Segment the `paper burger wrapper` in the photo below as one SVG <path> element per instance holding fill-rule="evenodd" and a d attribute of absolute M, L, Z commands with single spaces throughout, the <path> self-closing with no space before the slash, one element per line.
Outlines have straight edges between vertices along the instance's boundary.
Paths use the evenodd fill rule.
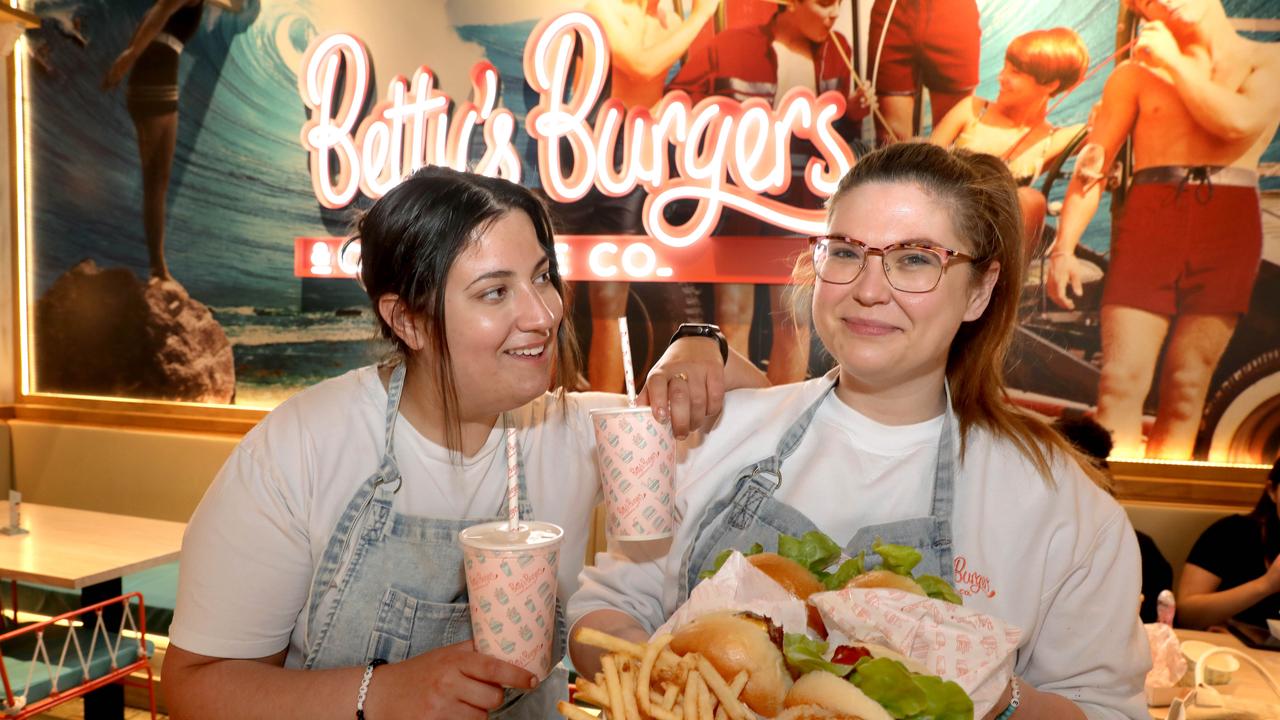
<path fill-rule="evenodd" d="M 1020 629 L 975 610 L 898 590 L 848 588 L 844 590 L 814 594 L 809 599 L 819 610 L 829 631 L 859 642 L 882 645 L 919 663 L 925 672 L 958 683 L 974 701 L 974 718 L 983 717 L 994 707 L 1012 676 L 1016 650 L 1022 633 Z"/>
<path fill-rule="evenodd" d="M 1181 650 L 1180 643 L 1171 626 L 1161 623 L 1144 624 L 1150 647 L 1152 666 L 1145 679 L 1145 689 L 1168 688 L 1177 685 L 1188 670 L 1188 663 Z"/>
<path fill-rule="evenodd" d="M 689 597 L 655 633 L 655 637 L 674 631 L 703 615 L 725 611 L 754 613 L 768 618 L 786 633 L 805 633 L 807 625 L 807 606 L 767 575 L 749 563 L 741 553 L 735 551 L 715 575 L 702 581 L 695 586 Z"/>

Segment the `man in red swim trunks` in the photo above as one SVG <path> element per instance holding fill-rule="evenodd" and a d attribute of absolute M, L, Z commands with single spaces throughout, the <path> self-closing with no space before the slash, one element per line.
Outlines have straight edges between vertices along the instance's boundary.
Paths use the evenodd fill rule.
<path fill-rule="evenodd" d="M 882 144 L 889 140 L 905 140 L 919 133 L 913 126 L 915 97 L 922 86 L 928 89 L 934 127 L 960 100 L 973 93 L 979 82 L 981 35 L 978 10 L 975 0 L 875 0 L 871 12 L 868 39 L 868 69 L 888 130 L 877 120 L 877 140 Z"/>
<path fill-rule="evenodd" d="M 1061 307 L 1075 307 L 1067 289 L 1080 296 L 1082 275 L 1073 251 L 1099 204 L 1104 176 L 1127 135 L 1133 138 L 1134 182 L 1113 231 L 1112 260 L 1103 297 L 1101 325 L 1103 353 L 1097 420 L 1114 433 L 1116 455 L 1137 458 L 1144 454 L 1141 417 L 1163 343 L 1169 341 L 1163 364 L 1156 422 L 1145 444 L 1146 457 L 1186 460 L 1192 456 L 1210 380 L 1242 313 L 1247 312 L 1261 257 L 1262 231 L 1257 185 L 1257 164 L 1280 123 L 1280 46 L 1247 40 L 1235 32 L 1219 0 L 1126 0 L 1145 21 L 1131 60 L 1119 66 L 1107 81 L 1092 131 L 1078 160 L 1061 215 L 1059 237 L 1050 254 L 1049 295 Z"/>

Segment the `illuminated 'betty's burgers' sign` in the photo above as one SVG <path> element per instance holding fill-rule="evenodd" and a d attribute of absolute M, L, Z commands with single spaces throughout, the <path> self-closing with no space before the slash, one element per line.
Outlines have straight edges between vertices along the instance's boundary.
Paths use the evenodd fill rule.
<path fill-rule="evenodd" d="M 760 98 L 743 102 L 712 96 L 694 104 L 685 92 L 670 92 L 654 108 L 624 107 L 618 99 L 600 99 L 609 70 L 610 51 L 600 25 L 586 13 L 572 12 L 541 22 L 529 38 L 524 53 L 524 76 L 540 99 L 526 119 L 526 130 L 537 146 L 538 170 L 544 190 L 557 202 L 582 200 L 592 188 L 618 198 L 642 186 L 648 194 L 642 215 L 646 231 L 664 247 L 653 247 L 654 270 L 660 271 L 659 250 L 688 248 L 711 234 L 726 207 L 803 236 L 824 231 L 823 210 L 794 207 L 778 199 L 792 183 L 791 145 L 794 138 L 806 139 L 816 150 L 802 176 L 812 194 L 827 198 L 854 161 L 852 152 L 832 126 L 845 113 L 846 99 L 834 90 L 816 96 L 807 88 L 793 88 L 773 106 Z M 360 193 L 376 199 L 415 170 L 432 163 L 520 181 L 522 170 L 514 142 L 517 124 L 513 113 L 499 106 L 499 75 L 491 63 L 478 62 L 471 72 L 472 98 L 450 111 L 450 98 L 435 87 L 435 77 L 425 65 L 410 79 L 398 75 L 389 82 L 384 100 L 360 117 L 372 86 L 368 48 L 352 35 L 338 33 L 317 39 L 307 52 L 298 81 L 301 97 L 311 112 L 300 138 L 309 155 L 313 190 L 318 201 L 327 208 L 344 208 Z M 696 210 L 679 224 L 668 220 L 663 210 L 681 200 L 694 202 Z M 585 279 L 612 276 L 591 259 Z M 484 150 L 479 158 L 471 156 L 476 132 L 481 134 Z M 582 49 L 577 72 L 571 70 L 576 46 Z M 588 247 L 586 253 L 599 258 L 599 247 Z"/>

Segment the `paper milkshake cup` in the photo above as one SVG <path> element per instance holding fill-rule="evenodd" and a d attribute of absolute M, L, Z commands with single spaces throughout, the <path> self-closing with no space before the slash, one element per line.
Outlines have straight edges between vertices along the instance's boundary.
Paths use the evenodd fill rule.
<path fill-rule="evenodd" d="M 546 678 L 551 670 L 555 628 L 558 557 L 564 531 L 556 524 L 524 520 L 517 532 L 508 532 L 506 520 L 472 526 L 460 532 L 459 537 L 463 550 L 474 644 L 478 651 L 527 669 L 541 680 Z"/>
<path fill-rule="evenodd" d="M 672 536 L 675 478 L 675 443 L 670 424 L 656 421 L 650 407 L 596 409 L 590 413 L 595 435 L 606 504 L 606 530 L 611 539 L 638 541 L 668 538 Z"/>

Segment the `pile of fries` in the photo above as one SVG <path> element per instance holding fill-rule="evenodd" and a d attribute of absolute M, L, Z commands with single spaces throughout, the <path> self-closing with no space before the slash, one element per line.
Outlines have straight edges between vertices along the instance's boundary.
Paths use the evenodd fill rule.
<path fill-rule="evenodd" d="M 738 699 L 748 680 L 747 673 L 741 672 L 731 681 L 726 681 L 706 659 L 695 652 L 679 656 L 667 648 L 672 639 L 670 635 L 663 635 L 643 644 L 634 643 L 588 628 L 583 628 L 576 633 L 577 641 L 609 651 L 602 659 L 603 671 L 596 674 L 593 682 L 581 676 L 577 681 L 576 699 L 601 708 L 604 716 L 610 720 L 755 720 L 757 716 Z M 567 720 L 597 720 L 594 716 L 577 706 L 561 701 L 557 709 Z"/>

